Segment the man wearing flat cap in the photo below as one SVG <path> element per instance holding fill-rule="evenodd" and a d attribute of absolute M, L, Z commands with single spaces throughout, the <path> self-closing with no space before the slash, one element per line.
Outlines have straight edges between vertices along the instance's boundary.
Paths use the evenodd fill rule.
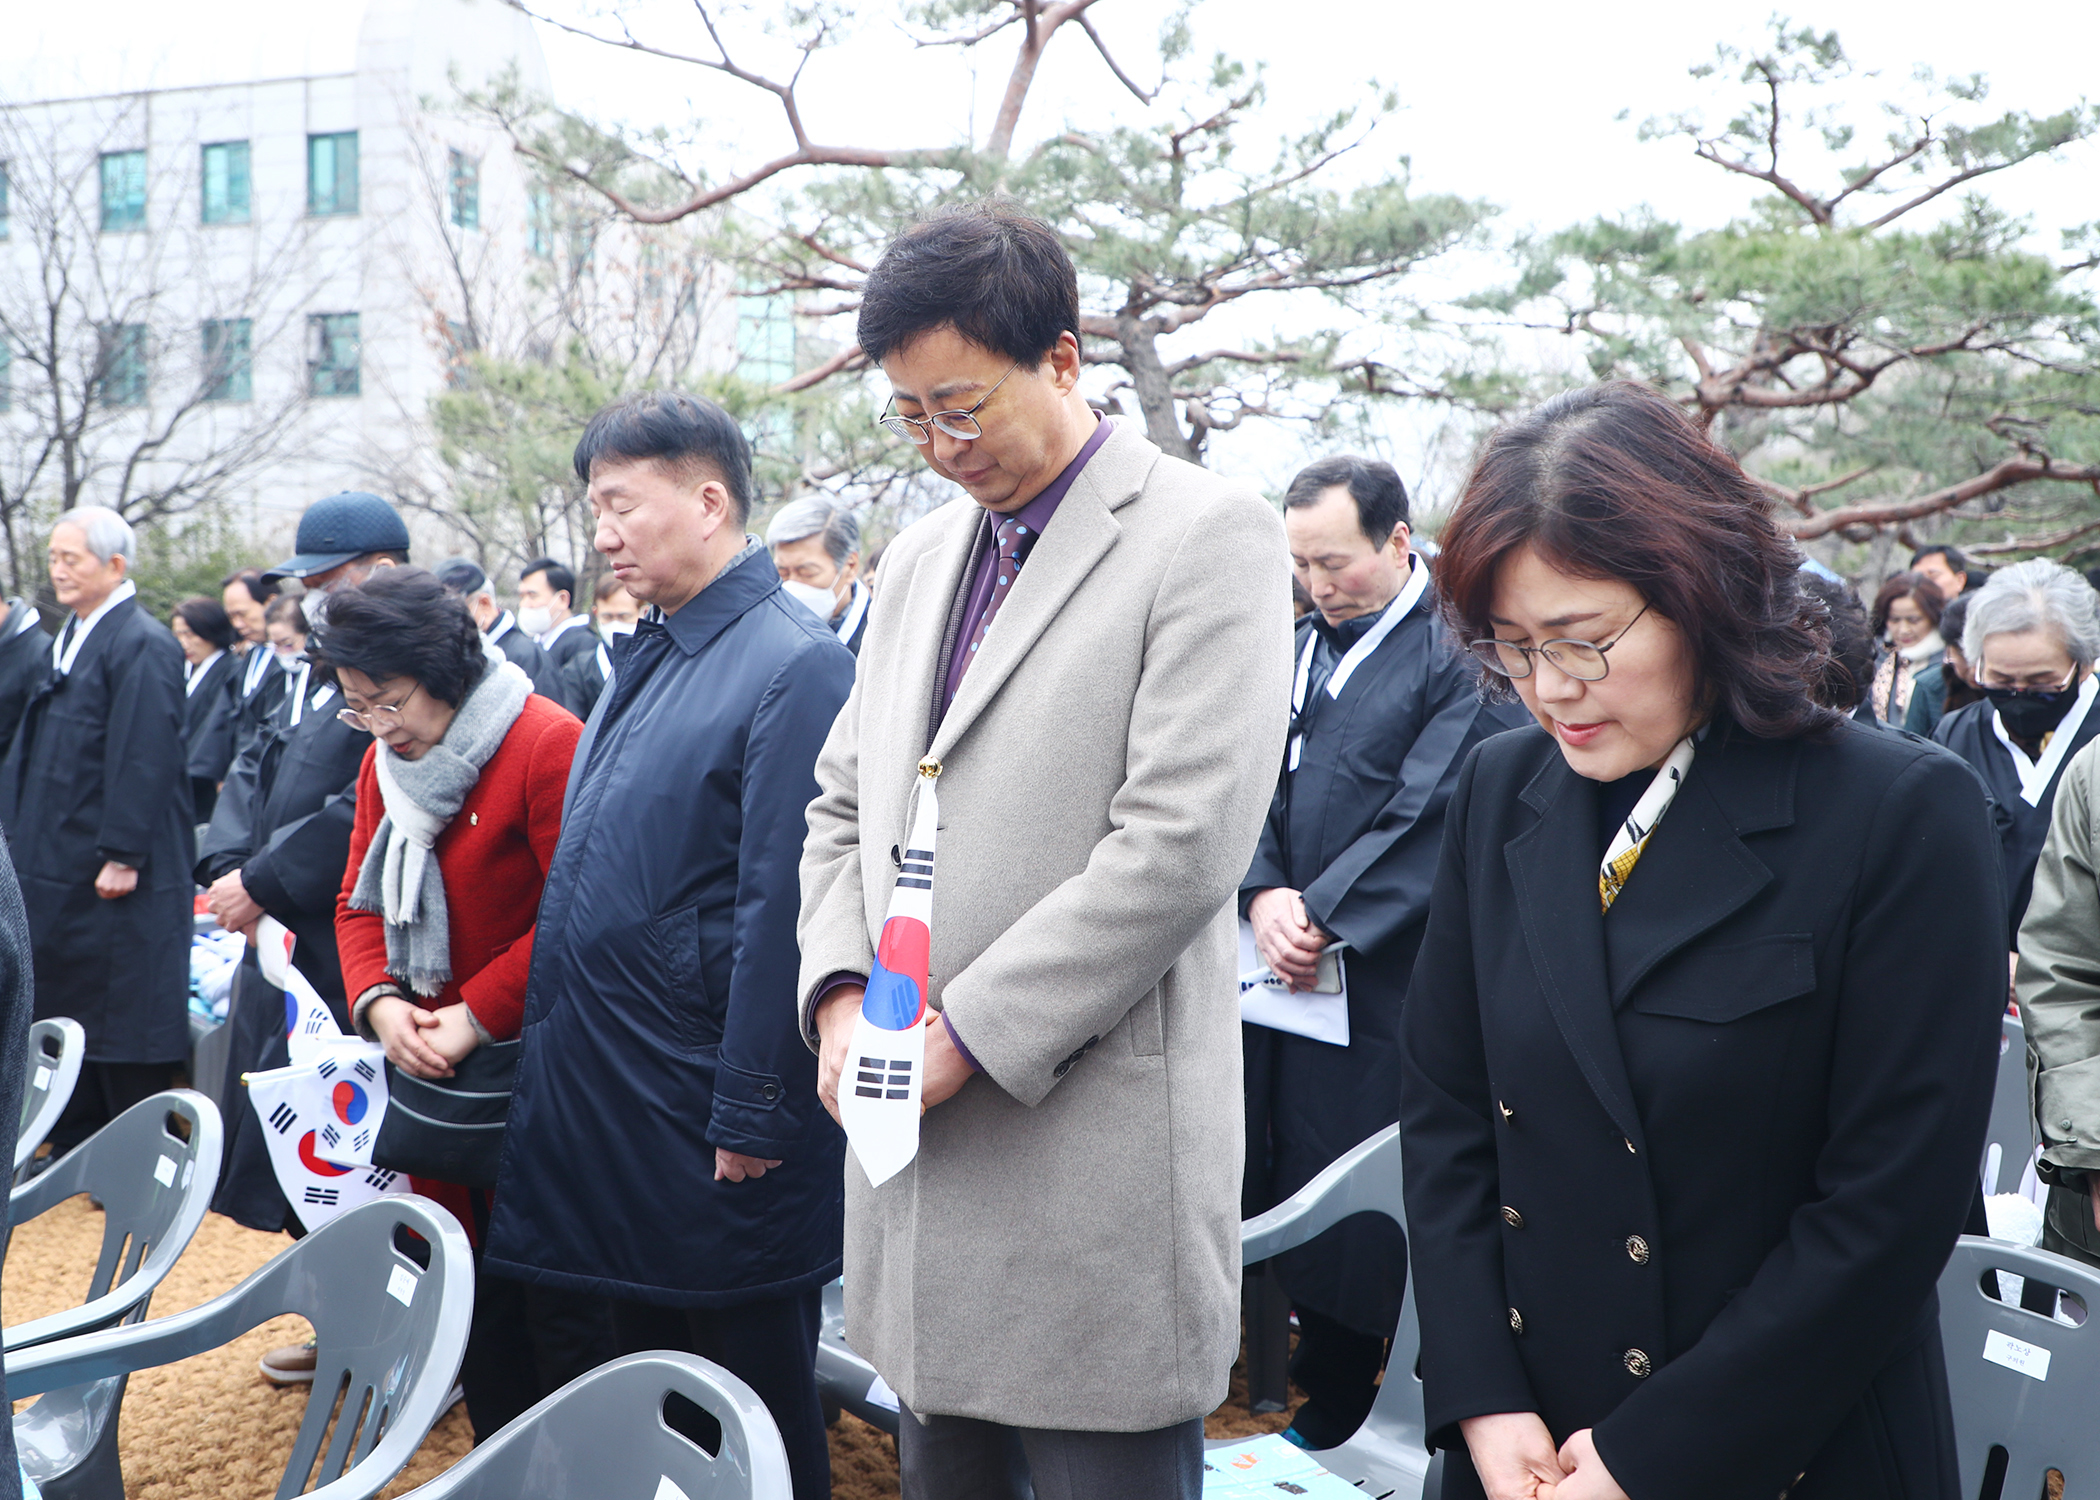
<path fill-rule="evenodd" d="M 341 698 L 331 677 L 302 661 L 272 719 L 234 762 L 199 852 L 195 880 L 209 887 L 210 908 L 223 927 L 248 933 L 265 913 L 285 924 L 297 939 L 292 959 L 348 1031 L 349 1018 L 337 956 L 334 917 L 352 832 L 357 776 L 371 736 L 338 720 Z M 222 1109 L 226 1123 L 225 1173 L 212 1207 L 254 1229 L 277 1230 L 292 1222 L 252 1115 L 238 1097 L 240 1073 L 286 1065 L 281 999 L 262 979 L 251 948 L 236 985 L 229 1021 L 231 1049 Z M 309 621 L 333 590 L 359 585 L 376 570 L 409 561 L 409 532 L 395 508 L 373 493 L 343 492 L 315 502 L 300 519 L 295 554 L 263 575 L 303 581 Z M 275 1351 L 262 1362 L 265 1376 L 281 1384 L 312 1380 L 311 1348 Z"/>

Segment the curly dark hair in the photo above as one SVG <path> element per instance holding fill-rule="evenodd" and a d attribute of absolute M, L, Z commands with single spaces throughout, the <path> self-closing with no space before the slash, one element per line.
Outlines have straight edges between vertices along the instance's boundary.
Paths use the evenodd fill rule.
<path fill-rule="evenodd" d="M 1447 620 L 1462 641 L 1493 636 L 1489 615 L 1495 578 L 1504 559 L 1527 546 L 1570 575 L 1624 581 L 1681 630 L 1691 647 L 1698 699 L 1760 738 L 1798 738 L 1831 732 L 1841 716 L 1811 696 L 1830 668 L 1825 611 L 1799 587 L 1800 552 L 1772 521 L 1769 498 L 1732 457 L 1658 391 L 1632 382 L 1611 382 L 1558 395 L 1486 439 L 1456 511 L 1442 532 L 1435 574 Z"/>
<path fill-rule="evenodd" d="M 308 654 L 316 663 L 337 670 L 351 668 L 378 682 L 401 677 L 412 678 L 434 698 L 455 708 L 481 679 L 489 665 L 482 635 L 466 605 L 426 569 L 405 566 L 377 569 L 360 585 L 331 591 L 310 636 Z"/>
<path fill-rule="evenodd" d="M 1911 598 L 1937 629 L 1941 626 L 1945 603 L 1939 588 L 1928 578 L 1916 572 L 1904 572 L 1891 576 L 1877 593 L 1871 613 L 1871 629 L 1877 641 L 1886 635 L 1889 613 L 1894 603 L 1906 597 Z"/>

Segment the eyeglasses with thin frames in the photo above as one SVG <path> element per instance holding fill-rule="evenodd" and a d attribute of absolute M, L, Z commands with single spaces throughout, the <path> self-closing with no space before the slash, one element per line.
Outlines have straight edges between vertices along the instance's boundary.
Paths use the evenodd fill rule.
<path fill-rule="evenodd" d="M 402 711 L 422 685 L 418 682 L 398 703 L 390 705 L 374 705 L 363 711 L 346 708 L 339 710 L 337 716 L 339 721 L 355 729 L 376 735 L 398 727 Z"/>
<path fill-rule="evenodd" d="M 1571 679 L 1588 682 L 1603 680 L 1609 673 L 1608 652 L 1621 641 L 1649 610 L 1647 603 L 1611 640 L 1602 644 L 1568 638 L 1556 638 L 1531 647 L 1497 639 L 1478 640 L 1467 643 L 1467 649 L 1489 669 L 1506 678 L 1523 679 L 1533 675 L 1533 657 L 1543 656 Z"/>
<path fill-rule="evenodd" d="M 977 414 L 1018 367 L 1018 360 L 972 408 L 934 413 L 928 418 L 912 418 L 888 411 L 895 397 L 886 402 L 885 414 L 877 418 L 878 425 L 918 446 L 930 445 L 933 427 L 959 440 L 972 441 L 984 435 Z"/>

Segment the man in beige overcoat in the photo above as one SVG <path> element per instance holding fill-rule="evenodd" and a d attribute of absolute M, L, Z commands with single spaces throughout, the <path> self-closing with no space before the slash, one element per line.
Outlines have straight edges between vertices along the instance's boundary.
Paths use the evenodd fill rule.
<path fill-rule="evenodd" d="M 901 1396 L 904 1500 L 1117 1500 L 1194 1500 L 1200 1489 L 1202 1417 L 1223 1399 L 1237 1344 L 1242 1093 L 1232 900 L 1265 814 L 1285 736 L 1290 667 L 1289 569 L 1278 515 L 1252 488 L 1164 456 L 1131 421 L 1098 419 L 1081 396 L 1076 272 L 1048 226 L 997 205 L 976 205 L 922 222 L 900 235 L 867 281 L 858 336 L 895 393 L 885 421 L 966 492 L 890 544 L 854 687 L 820 758 L 802 870 L 802 1010 L 833 1113 L 838 1079 L 898 868 L 916 767 L 926 755 L 941 761 L 938 860 L 932 888 L 931 1004 L 918 1157 L 878 1189 L 848 1156 L 844 1267 L 849 1339 Z"/>

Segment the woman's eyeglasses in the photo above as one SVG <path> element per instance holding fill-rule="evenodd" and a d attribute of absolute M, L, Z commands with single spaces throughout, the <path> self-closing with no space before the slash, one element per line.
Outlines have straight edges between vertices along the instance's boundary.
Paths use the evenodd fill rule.
<path fill-rule="evenodd" d="M 1543 656 L 1565 675 L 1576 680 L 1591 682 L 1604 679 L 1608 674 L 1607 654 L 1649 610 L 1646 603 L 1616 636 L 1602 644 L 1572 639 L 1551 639 L 1535 647 L 1494 639 L 1478 640 L 1467 643 L 1467 649 L 1489 669 L 1508 679 L 1524 679 L 1533 674 L 1533 657 Z"/>
<path fill-rule="evenodd" d="M 374 705 L 363 711 L 347 708 L 339 710 L 337 716 L 339 721 L 355 729 L 376 735 L 392 730 L 400 724 L 402 711 L 420 688 L 420 682 L 397 703 L 390 705 Z"/>
<path fill-rule="evenodd" d="M 977 414 L 1018 367 L 1017 361 L 972 408 L 934 413 L 928 418 L 913 418 L 887 411 L 877 419 L 879 425 L 896 435 L 907 439 L 916 445 L 925 446 L 931 442 L 933 427 L 958 440 L 973 441 L 984 435 Z"/>

